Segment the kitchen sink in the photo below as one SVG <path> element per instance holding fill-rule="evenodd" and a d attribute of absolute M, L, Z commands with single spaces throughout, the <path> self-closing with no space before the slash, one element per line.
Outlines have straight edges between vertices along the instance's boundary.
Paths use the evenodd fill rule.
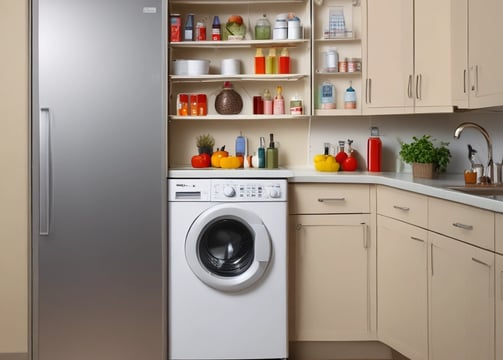
<path fill-rule="evenodd" d="M 503 195 L 503 184 L 492 185 L 490 184 L 473 184 L 475 185 L 453 186 L 447 186 L 447 188 L 453 190 L 462 192 L 468 194 L 488 197 L 500 199 Z"/>

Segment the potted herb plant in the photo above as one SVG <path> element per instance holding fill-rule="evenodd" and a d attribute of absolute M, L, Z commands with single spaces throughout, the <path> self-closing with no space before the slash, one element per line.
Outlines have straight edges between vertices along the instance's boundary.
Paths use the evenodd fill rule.
<path fill-rule="evenodd" d="M 209 134 L 203 134 L 196 137 L 196 145 L 198 149 L 198 154 L 204 153 L 208 153 L 206 154 L 212 155 L 215 142 L 214 137 Z"/>
<path fill-rule="evenodd" d="M 437 147 L 434 143 L 430 135 L 424 135 L 421 137 L 412 136 L 413 141 L 409 143 L 401 142 L 400 140 L 401 148 L 399 154 L 404 162 L 412 164 L 413 177 L 428 178 L 433 178 L 434 175 L 445 171 L 450 160 L 451 156 L 450 150 L 448 148 L 449 142 L 441 142 Z"/>

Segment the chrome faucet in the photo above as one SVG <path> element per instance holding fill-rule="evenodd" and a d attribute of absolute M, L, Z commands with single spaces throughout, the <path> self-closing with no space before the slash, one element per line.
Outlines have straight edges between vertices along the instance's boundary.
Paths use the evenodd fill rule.
<path fill-rule="evenodd" d="M 459 139 L 461 134 L 465 128 L 472 128 L 478 130 L 484 137 L 486 141 L 487 145 L 488 160 L 487 167 L 486 171 L 484 171 L 485 179 L 487 183 L 491 183 L 494 179 L 493 166 L 493 160 L 492 141 L 490 136 L 488 132 L 483 128 L 476 123 L 468 122 L 464 122 L 459 124 L 454 133 L 454 138 Z"/>

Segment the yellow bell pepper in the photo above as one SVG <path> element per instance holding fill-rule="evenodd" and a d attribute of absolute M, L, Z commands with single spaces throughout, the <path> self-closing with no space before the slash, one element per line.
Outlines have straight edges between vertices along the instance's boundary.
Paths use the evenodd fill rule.
<path fill-rule="evenodd" d="M 233 169 L 238 168 L 241 166 L 241 162 L 242 163 L 240 158 L 236 156 L 230 156 L 226 157 L 222 157 L 220 160 L 220 167 L 226 169 Z"/>
<path fill-rule="evenodd" d="M 315 168 L 318 171 L 331 172 L 337 172 L 340 168 L 340 164 L 336 161 L 334 157 L 330 155 L 316 155 L 313 160 Z"/>

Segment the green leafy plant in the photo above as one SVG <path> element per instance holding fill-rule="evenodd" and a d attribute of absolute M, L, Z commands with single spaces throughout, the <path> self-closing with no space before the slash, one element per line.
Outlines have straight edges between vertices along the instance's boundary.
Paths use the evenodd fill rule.
<path fill-rule="evenodd" d="M 448 148 L 449 142 L 440 142 L 439 146 L 435 146 L 430 135 L 424 135 L 421 137 L 412 136 L 413 141 L 411 143 L 407 143 L 400 141 L 401 147 L 399 154 L 404 162 L 409 163 L 434 163 L 437 172 L 445 172 L 446 169 L 451 157 L 451 154 Z"/>
<path fill-rule="evenodd" d="M 196 145 L 198 148 L 202 147 L 206 147 L 213 148 L 215 144 L 215 139 L 209 134 L 204 134 L 196 137 Z"/>

